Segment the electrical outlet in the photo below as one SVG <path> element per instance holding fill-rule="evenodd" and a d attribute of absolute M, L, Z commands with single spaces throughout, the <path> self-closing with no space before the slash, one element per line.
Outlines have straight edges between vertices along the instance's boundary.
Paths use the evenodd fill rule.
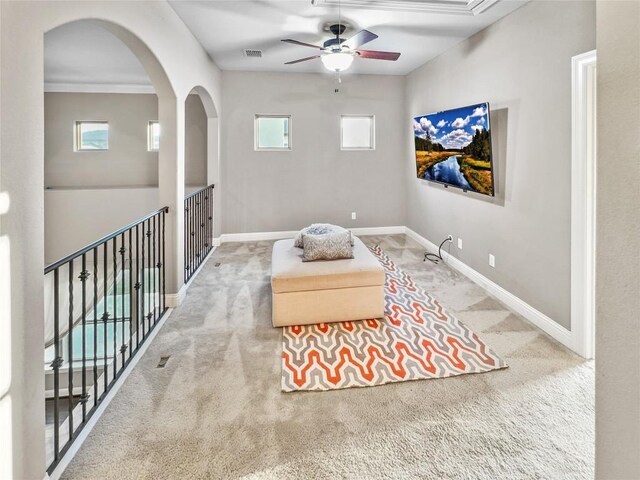
<path fill-rule="evenodd" d="M 451 242 L 453 242 L 453 238 L 452 235 L 449 234 L 447 237 L 447 240 Z"/>
<path fill-rule="evenodd" d="M 356 220 L 356 212 L 352 212 L 351 216 L 352 220 Z"/>
<path fill-rule="evenodd" d="M 489 254 L 489 264 L 490 266 L 495 268 L 495 256 L 493 254 Z"/>
<path fill-rule="evenodd" d="M 463 248 L 462 244 L 463 246 L 462 239 L 460 238 L 457 239 L 457 243 L 458 249 L 462 250 L 461 249 Z"/>

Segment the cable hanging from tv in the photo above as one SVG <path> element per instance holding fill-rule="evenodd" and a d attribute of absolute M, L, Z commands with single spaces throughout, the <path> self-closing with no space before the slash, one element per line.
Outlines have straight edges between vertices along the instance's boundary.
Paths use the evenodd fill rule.
<path fill-rule="evenodd" d="M 447 242 L 452 242 L 453 240 L 452 236 L 450 234 L 448 237 L 443 240 L 438 249 L 438 253 L 437 254 L 428 252 L 425 253 L 423 261 L 429 260 L 430 261 L 436 264 L 443 260 L 441 253 L 443 245 Z"/>

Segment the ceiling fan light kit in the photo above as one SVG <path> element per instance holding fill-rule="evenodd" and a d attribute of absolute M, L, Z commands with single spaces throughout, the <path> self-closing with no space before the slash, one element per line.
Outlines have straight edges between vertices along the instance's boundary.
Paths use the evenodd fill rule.
<path fill-rule="evenodd" d="M 354 57 L 354 53 L 342 52 L 337 52 L 333 53 L 329 53 L 321 56 L 321 60 L 324 66 L 329 70 L 333 72 L 341 72 L 348 69 L 351 65 L 353 61 Z"/>

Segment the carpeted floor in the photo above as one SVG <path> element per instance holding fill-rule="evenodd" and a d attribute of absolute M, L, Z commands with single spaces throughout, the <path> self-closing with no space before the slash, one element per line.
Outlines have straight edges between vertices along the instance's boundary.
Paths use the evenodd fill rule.
<path fill-rule="evenodd" d="M 82 479 L 199 478 L 305 479 L 312 478 L 552 479 L 585 479 L 594 477 L 593 362 L 585 362 L 506 309 L 475 284 L 448 267 L 422 261 L 423 248 L 403 235 L 363 237 L 366 244 L 379 244 L 390 258 L 505 359 L 510 369 L 443 379 L 396 383 L 377 387 L 315 392 L 281 393 L 280 388 L 281 330 L 270 327 L 270 242 L 221 245 L 191 286 L 184 304 L 174 311 L 65 472 L 64 477 Z M 172 355 L 165 368 L 155 368 L 161 355 Z"/>

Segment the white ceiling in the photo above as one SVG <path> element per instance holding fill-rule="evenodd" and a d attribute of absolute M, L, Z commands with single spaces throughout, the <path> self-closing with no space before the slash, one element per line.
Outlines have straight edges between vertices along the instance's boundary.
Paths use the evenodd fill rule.
<path fill-rule="evenodd" d="M 322 26 L 328 22 L 338 23 L 337 0 L 315 0 L 315 6 L 308 0 L 224 0 L 212 1 L 170 0 L 171 5 L 222 70 L 302 72 L 320 72 L 324 70 L 319 59 L 292 65 L 284 65 L 285 62 L 316 54 L 311 48 L 281 43 L 281 39 L 290 38 L 318 45 L 333 36 L 322 31 Z M 361 29 L 368 29 L 380 37 L 362 47 L 366 49 L 402 52 L 397 62 L 356 58 L 350 72 L 366 74 L 406 74 L 523 5 L 527 0 L 342 0 L 342 19 L 355 27 L 353 33 Z M 263 58 L 246 58 L 241 51 L 246 48 L 263 50 Z"/>
<path fill-rule="evenodd" d="M 285 62 L 316 54 L 311 48 L 281 43 L 281 39 L 290 38 L 318 45 L 333 36 L 322 29 L 323 25 L 338 22 L 337 0 L 301 0 L 169 0 L 170 4 L 222 70 L 300 72 L 326 72 L 318 59 L 294 65 L 284 65 Z M 349 72 L 365 74 L 406 74 L 523 5 L 527 0 L 342 0 L 342 20 L 353 27 L 343 35 L 348 37 L 361 29 L 368 29 L 380 37 L 361 48 L 402 52 L 397 62 L 356 58 Z M 63 26 L 45 34 L 45 82 L 51 90 L 74 89 L 73 85 L 124 85 L 149 89 L 150 81 L 140 62 L 120 40 L 94 22 L 82 21 Z M 263 58 L 246 58 L 242 49 L 258 49 L 263 51 Z"/>

